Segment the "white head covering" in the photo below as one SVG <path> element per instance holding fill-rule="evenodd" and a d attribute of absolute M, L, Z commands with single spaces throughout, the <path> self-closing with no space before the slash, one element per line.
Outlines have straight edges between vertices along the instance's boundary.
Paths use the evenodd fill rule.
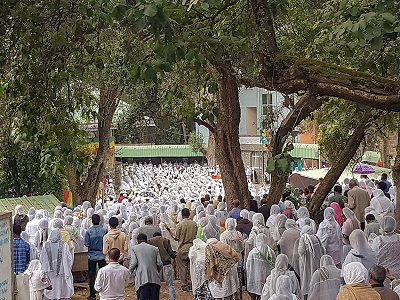
<path fill-rule="evenodd" d="M 24 210 L 22 205 L 16 205 L 15 208 L 15 215 L 22 215 L 24 214 Z"/>
<path fill-rule="evenodd" d="M 297 215 L 299 219 L 302 218 L 309 218 L 309 212 L 307 208 L 303 206 L 301 207 L 297 210 Z"/>
<path fill-rule="evenodd" d="M 380 230 L 381 234 L 386 235 L 390 235 L 394 233 L 395 233 L 396 227 L 396 221 L 393 217 L 389 216 L 385 216 L 382 220 L 380 224 Z"/>
<path fill-rule="evenodd" d="M 280 207 L 278 205 L 274 204 L 271 207 L 270 211 L 270 215 L 276 215 L 281 213 Z"/>
<path fill-rule="evenodd" d="M 222 202 L 218 203 L 217 207 L 217 211 L 224 211 L 226 209 L 226 205 L 225 202 Z"/>
<path fill-rule="evenodd" d="M 368 281 L 368 272 L 367 270 L 362 263 L 358 262 L 353 262 L 348 264 L 343 267 L 342 274 L 346 283 L 346 284 L 361 283 L 367 283 Z"/>
<path fill-rule="evenodd" d="M 225 226 L 227 231 L 236 233 L 236 225 L 237 223 L 235 219 L 231 218 L 227 218 L 225 224 Z"/>
<path fill-rule="evenodd" d="M 332 266 L 336 266 L 333 259 L 330 255 L 323 255 L 320 260 L 320 265 L 321 269 L 323 267 Z"/>
<path fill-rule="evenodd" d="M 257 235 L 255 241 L 255 246 L 258 251 L 258 255 L 259 255 L 265 258 L 266 260 L 271 262 L 272 261 L 273 253 L 272 254 L 273 251 L 268 245 L 269 240 L 267 236 L 263 233 L 261 233 Z"/>
<path fill-rule="evenodd" d="M 252 219 L 253 226 L 262 227 L 262 228 L 265 227 L 265 222 L 264 217 L 261 213 L 258 213 L 254 214 L 254 215 Z"/>
<path fill-rule="evenodd" d="M 367 252 L 371 252 L 373 251 L 371 247 L 369 245 L 363 231 L 359 229 L 356 229 L 350 234 L 349 239 L 350 244 L 353 249 L 358 251 L 360 254 L 364 254 L 364 256 Z"/>
<path fill-rule="evenodd" d="M 240 212 L 240 216 L 241 218 L 249 220 L 249 211 L 246 209 L 242 209 Z"/>
<path fill-rule="evenodd" d="M 287 219 L 285 223 L 285 227 L 287 230 L 290 229 L 295 229 L 300 231 L 300 229 L 297 224 L 296 221 L 295 221 L 292 219 Z"/>
<path fill-rule="evenodd" d="M 206 213 L 208 216 L 213 215 L 215 215 L 215 211 L 213 205 L 214 204 L 208 204 L 206 208 Z"/>
<path fill-rule="evenodd" d="M 63 221 L 61 219 L 57 218 L 55 219 L 54 219 L 53 223 L 53 227 L 58 229 L 63 227 Z M 52 232 L 55 231 L 54 229 Z"/>
<path fill-rule="evenodd" d="M 314 244 L 310 236 L 311 235 L 314 233 L 312 228 L 310 226 L 306 225 L 301 229 L 301 237 L 304 241 L 306 248 L 311 254 L 312 252 L 313 257 L 315 257 L 315 253 Z"/>

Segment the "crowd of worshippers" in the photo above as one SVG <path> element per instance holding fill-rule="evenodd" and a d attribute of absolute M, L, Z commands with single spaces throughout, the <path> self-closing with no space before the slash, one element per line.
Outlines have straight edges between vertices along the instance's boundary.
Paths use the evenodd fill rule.
<path fill-rule="evenodd" d="M 307 207 L 296 208 L 293 203 L 285 198 L 277 204 L 271 205 L 264 196 L 255 197 L 250 201 L 249 210 L 241 208 L 240 200 L 234 200 L 229 212 L 223 195 L 206 195 L 190 200 L 163 197 L 150 199 L 114 202 L 104 207 L 98 203 L 93 207 L 87 201 L 72 210 L 61 206 L 56 207 L 52 218 L 42 209 L 30 209 L 26 216 L 20 205 L 15 208 L 14 223 L 14 270 L 16 274 L 24 273 L 29 276 L 30 299 L 70 299 L 74 292 L 72 271 L 74 253 L 88 249 L 89 299 L 96 299 L 96 291 L 102 299 L 124 299 L 126 288 L 132 278 L 138 299 L 159 299 L 161 280 L 165 281 L 171 300 L 176 298 L 175 288 L 193 294 L 194 299 L 242 299 L 244 291 L 253 299 L 344 299 L 349 300 L 364 299 L 400 299 L 400 235 L 396 233 L 393 202 L 386 196 L 388 184 L 382 185 L 388 179 L 384 177 L 373 186 L 360 184 L 354 179 L 344 182 L 341 191 L 335 186 L 335 193 L 328 198 L 329 207 L 325 207 L 321 223 L 311 219 Z M 367 190 L 365 186 L 371 186 L 372 194 Z M 175 287 L 174 279 L 179 279 L 179 284 Z"/>

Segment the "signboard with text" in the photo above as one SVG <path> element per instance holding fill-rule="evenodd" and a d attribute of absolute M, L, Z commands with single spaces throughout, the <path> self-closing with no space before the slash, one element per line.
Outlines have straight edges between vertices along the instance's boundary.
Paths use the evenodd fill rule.
<path fill-rule="evenodd" d="M 14 299 L 14 286 L 13 282 L 14 278 L 13 265 L 13 250 L 12 227 L 12 212 L 7 212 L 5 213 L 0 213 L 0 271 L 0 300 L 9 300 Z"/>

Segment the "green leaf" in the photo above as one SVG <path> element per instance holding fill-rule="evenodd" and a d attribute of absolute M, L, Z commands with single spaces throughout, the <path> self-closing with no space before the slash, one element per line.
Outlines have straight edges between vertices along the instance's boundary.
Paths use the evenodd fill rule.
<path fill-rule="evenodd" d="M 347 5 L 349 1 L 350 0 L 342 0 L 339 5 L 339 10 L 344 10 Z"/>
<path fill-rule="evenodd" d="M 274 158 L 270 157 L 269 159 L 268 157 L 267 163 L 266 172 L 271 174 L 275 172 L 275 164 L 276 162 Z"/>
<path fill-rule="evenodd" d="M 389 22 L 390 23 L 394 23 L 396 21 L 396 17 L 394 16 L 390 13 L 382 13 L 381 15 L 384 20 Z"/>
<path fill-rule="evenodd" d="M 395 27 L 393 31 L 397 33 L 399 33 L 400 31 L 400 25 L 399 27 Z"/>
<path fill-rule="evenodd" d="M 375 50 L 380 50 L 383 46 L 383 41 L 381 37 L 374 37 L 376 38 L 372 39 L 371 44 L 371 48 Z"/>
<path fill-rule="evenodd" d="M 154 17 L 157 13 L 157 7 L 153 4 L 149 4 L 151 5 L 147 5 L 143 13 L 145 15 L 149 17 Z"/>
<path fill-rule="evenodd" d="M 204 3 L 200 3 L 202 4 L 200 5 L 203 10 L 208 11 L 209 9 L 209 4 L 206 2 L 202 2 Z"/>
<path fill-rule="evenodd" d="M 288 172 L 289 170 L 289 166 L 290 164 L 287 158 L 281 158 L 277 160 L 277 163 L 278 169 L 284 173 Z"/>

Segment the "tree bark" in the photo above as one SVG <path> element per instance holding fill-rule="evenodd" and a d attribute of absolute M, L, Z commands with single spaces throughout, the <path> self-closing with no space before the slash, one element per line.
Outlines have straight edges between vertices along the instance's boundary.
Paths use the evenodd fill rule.
<path fill-rule="evenodd" d="M 72 189 L 75 204 L 80 204 L 87 199 L 93 206 L 95 204 L 100 182 L 104 176 L 108 160 L 110 129 L 111 131 L 112 120 L 119 102 L 119 98 L 123 92 L 112 88 L 106 88 L 104 87 L 100 89 L 99 110 L 98 124 L 99 146 L 93 164 L 88 169 L 86 178 L 82 181 L 78 180 L 74 186 L 78 187 L 75 191 Z"/>
<path fill-rule="evenodd" d="M 216 158 L 219 165 L 222 179 L 224 185 L 226 200 L 227 198 L 228 209 L 232 209 L 232 204 L 235 199 L 239 200 L 242 207 L 247 207 L 250 199 L 250 194 L 248 188 L 244 167 L 242 159 L 239 138 L 240 106 L 238 88 L 238 84 L 233 71 L 230 67 L 222 66 L 217 67 L 220 77 L 218 85 L 217 99 L 218 117 L 218 122 L 215 128 Z"/>
<path fill-rule="evenodd" d="M 393 167 L 392 168 L 392 173 L 394 186 L 396 186 L 396 207 L 397 207 L 395 215 L 397 226 L 397 232 L 400 232 L 400 180 L 400 126 L 399 124 L 398 133 L 398 143 L 396 149 L 396 155 Z"/>
<path fill-rule="evenodd" d="M 317 211 L 320 207 L 328 194 L 336 183 L 340 176 L 343 172 L 355 154 L 360 144 L 364 138 L 366 129 L 370 126 L 370 122 L 372 119 L 372 114 L 370 111 L 365 113 L 365 114 L 358 124 L 353 133 L 349 138 L 347 143 L 345 147 L 336 161 L 332 165 L 320 186 L 318 188 L 312 198 L 309 208 L 312 211 Z"/>
<path fill-rule="evenodd" d="M 273 139 L 271 155 L 275 156 L 282 153 L 286 140 L 288 136 L 301 122 L 301 121 L 310 116 L 310 114 L 321 106 L 325 99 L 320 97 L 317 98 L 310 94 L 306 92 L 295 105 L 293 109 L 289 113 L 282 122 L 275 135 Z M 289 175 L 289 173 L 284 175 L 279 176 L 276 174 L 271 174 L 271 182 L 270 189 L 268 195 L 268 202 L 277 204 L 281 198 L 286 183 Z"/>

